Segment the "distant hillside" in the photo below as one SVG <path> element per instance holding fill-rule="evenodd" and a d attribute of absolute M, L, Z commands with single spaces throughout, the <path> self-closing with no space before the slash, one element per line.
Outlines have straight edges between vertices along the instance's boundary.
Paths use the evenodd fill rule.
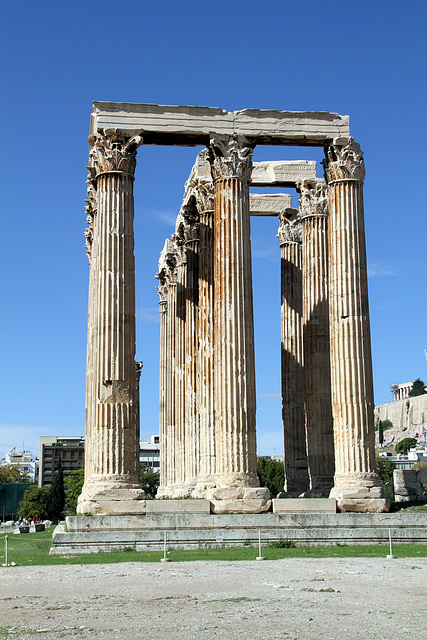
<path fill-rule="evenodd" d="M 376 407 L 374 411 L 376 428 L 380 420 L 390 420 L 394 428 L 384 431 L 384 442 L 382 450 L 393 448 L 396 443 L 406 437 L 416 437 L 419 444 L 427 444 L 427 394 L 396 401 L 392 401 Z M 376 447 L 379 448 L 378 433 L 377 429 L 375 441 Z"/>

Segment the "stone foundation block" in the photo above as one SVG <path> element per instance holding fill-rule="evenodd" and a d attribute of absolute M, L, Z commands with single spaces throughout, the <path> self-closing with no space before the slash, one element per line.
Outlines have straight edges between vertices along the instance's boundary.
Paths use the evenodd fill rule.
<path fill-rule="evenodd" d="M 150 500 L 146 502 L 146 515 L 157 514 L 184 513 L 201 513 L 210 514 L 211 508 L 210 501 L 201 499 L 203 500 Z"/>
<path fill-rule="evenodd" d="M 283 499 L 272 499 L 273 513 L 297 513 L 301 512 L 306 513 L 336 513 L 336 500 L 332 499 L 312 498 L 308 499 L 304 498 L 287 498 Z"/>

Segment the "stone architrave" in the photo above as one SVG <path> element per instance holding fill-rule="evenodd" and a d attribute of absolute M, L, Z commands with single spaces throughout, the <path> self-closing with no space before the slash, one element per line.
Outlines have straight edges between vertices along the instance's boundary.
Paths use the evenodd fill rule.
<path fill-rule="evenodd" d="M 326 150 L 325 171 L 329 187 L 329 283 L 332 391 L 335 449 L 335 483 L 330 496 L 336 499 L 338 508 L 343 511 L 388 511 L 388 504 L 382 493 L 381 481 L 376 471 L 374 443 L 374 402 L 369 317 L 366 256 L 363 205 L 363 185 L 365 173 L 363 155 L 358 144 L 351 138 L 335 140 Z"/>
<path fill-rule="evenodd" d="M 250 234 L 249 183 L 253 145 L 245 139 L 234 137 L 212 139 L 210 145 L 212 174 L 214 183 L 214 392 L 216 447 L 216 488 L 208 490 L 206 497 L 212 501 L 214 512 L 233 511 L 260 512 L 268 509 L 271 503 L 268 489 L 260 488 L 256 470 L 257 465 L 255 419 L 255 376 Z"/>
<path fill-rule="evenodd" d="M 89 174 L 90 180 L 89 200 L 92 200 L 96 190 L 96 209 L 91 206 L 90 237 L 90 281 L 88 327 L 87 398 L 85 444 L 85 481 L 77 506 L 78 513 L 100 514 L 117 513 L 138 513 L 145 509 L 144 494 L 137 480 L 136 439 L 135 313 L 135 287 L 133 219 L 133 185 L 137 146 L 143 141 L 140 137 L 129 138 L 113 134 L 96 136 L 91 142 Z"/>
<path fill-rule="evenodd" d="M 282 385 L 282 416 L 284 439 L 284 494 L 297 496 L 308 490 L 309 486 L 306 447 L 304 400 L 302 317 L 303 310 L 302 299 L 302 226 L 298 216 L 298 210 L 290 209 L 279 216 L 280 224 L 278 234 L 281 251 L 281 363 Z"/>
<path fill-rule="evenodd" d="M 328 190 L 325 180 L 316 179 L 302 182 L 297 186 L 300 193 L 299 207 L 302 224 L 302 234 L 303 312 L 304 384 L 304 394 L 308 464 L 310 483 L 309 492 L 328 495 L 334 484 L 334 444 L 331 396 L 330 353 L 328 295 Z"/>

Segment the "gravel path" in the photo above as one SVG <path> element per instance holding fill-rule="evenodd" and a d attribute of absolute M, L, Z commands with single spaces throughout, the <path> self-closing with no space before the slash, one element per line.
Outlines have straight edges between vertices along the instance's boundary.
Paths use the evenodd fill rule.
<path fill-rule="evenodd" d="M 119 564 L 0 568 L 0 637 L 48 640 L 79 638 L 83 640 L 136 638 L 188 640 L 210 639 L 243 640 L 397 640 L 425 636 L 427 613 L 427 558 L 406 559 L 298 559 L 258 562 L 123 563 Z"/>

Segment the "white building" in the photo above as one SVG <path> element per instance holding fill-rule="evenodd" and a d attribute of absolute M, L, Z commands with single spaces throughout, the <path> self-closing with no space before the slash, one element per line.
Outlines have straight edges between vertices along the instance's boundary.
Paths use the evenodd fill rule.
<path fill-rule="evenodd" d="M 140 450 L 139 459 L 140 463 L 144 463 L 149 465 L 155 471 L 159 471 L 160 459 L 160 452 L 159 435 L 152 435 L 149 441 L 140 441 Z"/>
<path fill-rule="evenodd" d="M 24 472 L 29 474 L 30 482 L 37 482 L 39 471 L 39 460 L 35 455 L 35 454 L 28 450 L 17 451 L 14 446 L 0 461 L 0 466 L 11 465 L 19 467 Z"/>

